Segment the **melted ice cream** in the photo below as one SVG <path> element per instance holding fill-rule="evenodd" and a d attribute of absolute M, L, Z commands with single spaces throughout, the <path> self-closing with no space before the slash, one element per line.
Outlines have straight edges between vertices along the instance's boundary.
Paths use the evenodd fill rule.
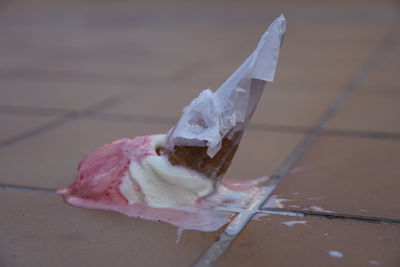
<path fill-rule="evenodd" d="M 212 193 L 214 187 L 212 181 L 203 176 L 198 173 L 186 168 L 172 165 L 166 156 L 160 155 L 152 155 L 147 157 L 140 161 L 132 161 L 127 171 L 123 177 L 119 188 L 121 193 L 127 199 L 129 204 L 138 203 L 143 203 L 157 207 L 172 207 L 177 205 L 192 204 L 198 199 L 206 196 Z M 165 146 L 165 135 L 155 135 L 151 137 L 150 145 L 157 147 Z"/>

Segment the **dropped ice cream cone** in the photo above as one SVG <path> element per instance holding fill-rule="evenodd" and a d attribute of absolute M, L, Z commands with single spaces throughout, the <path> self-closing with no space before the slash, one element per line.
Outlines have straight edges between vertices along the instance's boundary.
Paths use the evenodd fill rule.
<path fill-rule="evenodd" d="M 217 182 L 221 179 L 231 163 L 246 128 L 260 98 L 265 85 L 267 81 L 272 82 L 274 78 L 280 49 L 286 26 L 284 18 L 282 14 L 268 28 L 254 51 L 236 71 L 227 79 L 215 93 L 209 89 L 205 90 L 185 108 L 183 113 L 177 124 L 169 133 L 167 139 L 167 148 L 166 153 L 171 163 L 175 165 L 180 165 L 197 171 Z"/>
<path fill-rule="evenodd" d="M 81 160 L 75 180 L 71 185 L 58 191 L 64 198 L 65 202 L 78 207 L 116 211 L 134 217 L 149 220 L 167 222 L 181 229 L 194 229 L 204 231 L 214 231 L 227 222 L 233 213 L 246 208 L 264 189 L 263 184 L 266 179 L 255 179 L 242 182 L 226 179 L 217 184 L 230 165 L 248 123 L 253 113 L 267 81 L 273 81 L 280 47 L 285 29 L 285 20 L 281 15 L 271 25 L 261 39 L 256 49 L 246 60 L 215 93 L 208 89 L 202 92 L 185 110 L 177 125 L 166 135 L 151 135 L 117 140 L 96 149 Z"/>

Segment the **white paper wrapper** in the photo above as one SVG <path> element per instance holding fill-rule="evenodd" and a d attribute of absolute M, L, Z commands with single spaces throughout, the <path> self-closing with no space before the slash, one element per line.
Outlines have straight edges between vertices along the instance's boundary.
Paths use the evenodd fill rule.
<path fill-rule="evenodd" d="M 274 78 L 280 49 L 286 28 L 285 18 L 282 14 L 270 25 L 268 29 L 261 38 L 256 48 L 253 52 L 242 64 L 220 87 L 215 93 L 208 89 L 201 92 L 198 97 L 193 100 L 190 105 L 184 108 L 182 116 L 174 128 L 169 132 L 167 140 L 167 149 L 172 150 L 174 146 L 193 146 L 208 147 L 207 153 L 211 158 L 219 151 L 222 139 L 229 133 L 235 132 L 243 129 L 254 111 L 266 82 L 272 82 Z"/>

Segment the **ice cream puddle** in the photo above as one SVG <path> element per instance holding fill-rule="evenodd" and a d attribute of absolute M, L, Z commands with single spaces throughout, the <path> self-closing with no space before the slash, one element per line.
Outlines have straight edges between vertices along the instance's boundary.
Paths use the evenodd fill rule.
<path fill-rule="evenodd" d="M 284 221 L 286 222 L 282 222 L 280 223 L 286 226 L 291 227 L 295 225 L 306 225 L 307 223 L 307 221 Z"/>
<path fill-rule="evenodd" d="M 369 264 L 372 265 L 380 265 L 380 262 L 376 260 L 369 260 Z"/>
<path fill-rule="evenodd" d="M 152 135 L 118 140 L 98 148 L 82 159 L 78 167 L 78 174 L 73 184 L 57 192 L 63 195 L 66 202 L 72 205 L 85 208 L 110 210 L 120 212 L 129 216 L 155 221 L 167 222 L 181 229 L 189 229 L 207 231 L 214 231 L 228 222 L 230 217 L 235 213 L 248 207 L 252 199 L 263 190 L 263 184 L 268 178 L 257 179 L 241 182 L 226 178 L 216 185 L 215 191 L 212 181 L 183 167 L 171 165 L 165 155 L 157 155 L 157 148 L 165 139 L 165 135 Z"/>
<path fill-rule="evenodd" d="M 309 197 L 308 200 L 321 200 L 327 198 L 324 196 L 320 196 L 316 197 Z"/>
<path fill-rule="evenodd" d="M 329 250 L 329 255 L 332 257 L 337 258 L 341 258 L 343 257 L 343 253 L 338 251 L 332 250 L 330 252 Z"/>
<path fill-rule="evenodd" d="M 320 212 L 333 213 L 333 211 L 327 210 L 321 207 L 313 205 L 312 207 L 311 205 L 308 209 L 312 211 Z"/>
<path fill-rule="evenodd" d="M 272 196 L 268 198 L 268 199 L 264 205 L 264 207 L 273 208 L 285 208 L 284 202 L 286 202 L 290 201 L 290 200 L 282 198 L 278 198 L 280 197 L 276 195 L 272 195 Z"/>
<path fill-rule="evenodd" d="M 285 19 L 281 15 L 270 26 L 253 52 L 237 70 L 214 93 L 209 89 L 205 90 L 187 106 L 177 124 L 166 134 L 142 136 L 117 140 L 96 149 L 81 160 L 78 166 L 78 172 L 74 182 L 64 189 L 58 191 L 64 198 L 65 202 L 78 207 L 116 211 L 132 217 L 153 221 L 164 222 L 177 226 L 179 231 L 189 229 L 205 231 L 214 231 L 230 221 L 231 217 L 238 213 L 244 213 L 254 207 L 253 201 L 264 195 L 266 178 L 262 178 L 242 181 L 222 178 L 230 165 L 244 132 L 253 113 L 267 81 L 272 82 L 274 77 L 280 48 L 285 30 Z"/>

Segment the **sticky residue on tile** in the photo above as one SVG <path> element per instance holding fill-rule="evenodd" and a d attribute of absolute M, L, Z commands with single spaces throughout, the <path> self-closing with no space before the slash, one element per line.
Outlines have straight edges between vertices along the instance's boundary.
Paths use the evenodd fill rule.
<path fill-rule="evenodd" d="M 338 251 L 332 250 L 330 250 L 329 253 L 330 256 L 336 258 L 341 258 L 343 257 L 343 253 Z"/>
<path fill-rule="evenodd" d="M 376 260 L 369 260 L 369 264 L 372 265 L 380 265 L 380 262 Z"/>
<path fill-rule="evenodd" d="M 287 202 L 291 200 L 281 198 L 280 199 L 278 195 L 271 195 L 273 196 L 269 197 L 264 206 L 264 207 L 273 208 L 285 208 L 285 205 L 282 203 Z"/>
<path fill-rule="evenodd" d="M 327 212 L 331 213 L 334 211 L 327 210 L 321 207 L 317 206 L 310 206 L 308 209 L 312 211 L 321 212 Z"/>
<path fill-rule="evenodd" d="M 324 199 L 327 197 L 325 196 L 317 196 L 315 197 L 309 197 L 308 200 L 319 200 Z"/>
<path fill-rule="evenodd" d="M 256 213 L 264 202 L 270 192 L 272 192 L 273 187 L 264 185 L 269 178 L 265 177 L 257 179 L 253 180 L 250 180 L 253 185 L 251 188 L 255 189 L 254 185 L 260 186 L 249 198 L 251 201 L 245 208 L 238 210 L 239 214 L 238 214 L 230 221 L 229 225 L 225 228 L 225 233 L 229 235 L 237 235 L 241 230 L 246 225 L 249 220 L 251 220 Z M 247 195 L 249 194 L 244 194 Z"/>
<path fill-rule="evenodd" d="M 178 244 L 180 242 L 183 232 L 185 229 L 183 228 L 177 227 L 176 235 L 177 235 L 176 243 Z"/>
<path fill-rule="evenodd" d="M 305 166 L 303 167 L 297 167 L 290 170 L 290 172 L 291 174 L 304 172 L 310 170 L 311 168 L 311 166 Z"/>
<path fill-rule="evenodd" d="M 270 215 L 270 214 L 262 212 L 257 213 L 256 215 L 254 215 L 252 219 L 255 220 L 259 221 L 261 219 L 259 218 L 265 217 Z M 265 219 L 269 221 L 273 219 L 270 218 Z"/>
<path fill-rule="evenodd" d="M 305 225 L 307 224 L 307 221 L 284 221 L 286 222 L 281 222 L 281 224 L 286 225 L 286 226 L 291 227 L 298 224 Z"/>

